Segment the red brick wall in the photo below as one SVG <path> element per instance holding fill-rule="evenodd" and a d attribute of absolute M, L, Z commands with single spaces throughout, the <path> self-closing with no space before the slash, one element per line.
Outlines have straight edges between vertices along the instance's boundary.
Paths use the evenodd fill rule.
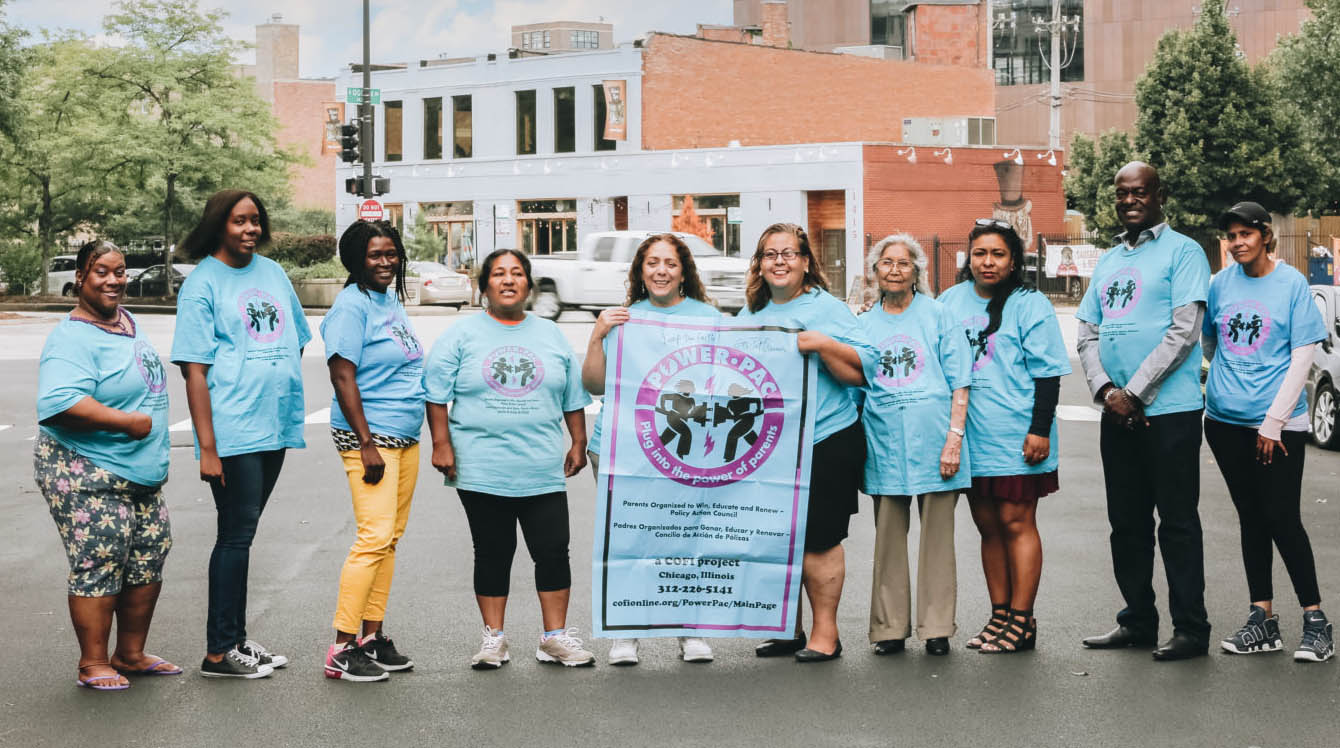
<path fill-rule="evenodd" d="M 697 28 L 697 36 L 707 40 L 743 43 L 752 43 L 751 35 L 739 26 L 707 26 L 700 23 Z"/>
<path fill-rule="evenodd" d="M 980 2 L 975 5 L 946 6 L 934 5 L 920 5 L 915 8 L 912 51 L 917 62 L 933 64 L 987 67 L 986 52 L 987 42 L 986 3 Z"/>
<path fill-rule="evenodd" d="M 917 146 L 917 164 L 908 163 L 907 158 L 896 154 L 897 146 L 867 145 L 864 149 L 864 229 L 873 243 L 892 233 L 907 232 L 920 239 L 929 256 L 934 254 L 929 239 L 938 235 L 943 244 L 938 285 L 941 290 L 953 283 L 955 251 L 963 249 L 975 219 L 992 217 L 994 206 L 1003 199 L 994 164 L 1004 160 L 1005 147 L 952 149 L 953 166 L 933 156 L 934 148 Z M 1031 201 L 1032 239 L 1038 234 L 1063 234 L 1065 205 L 1060 168 L 1037 158 L 1038 150 L 1024 150 L 1022 196 Z M 1058 164 L 1064 163 L 1061 152 L 1056 153 Z"/>
<path fill-rule="evenodd" d="M 643 147 L 649 150 L 727 146 L 732 139 L 746 146 L 824 142 L 901 141 L 901 118 L 936 116 L 994 116 L 994 82 L 991 70 L 886 60 L 711 41 L 656 33 L 649 38 L 643 57 L 642 104 Z"/>
<path fill-rule="evenodd" d="M 273 82 L 273 112 L 279 123 L 277 138 L 279 145 L 294 148 L 307 155 L 311 162 L 309 166 L 297 165 L 291 167 L 289 183 L 295 205 L 305 208 L 316 208 L 335 211 L 335 165 L 339 153 L 321 154 L 326 113 L 323 103 L 337 100 L 334 81 L 298 80 Z"/>

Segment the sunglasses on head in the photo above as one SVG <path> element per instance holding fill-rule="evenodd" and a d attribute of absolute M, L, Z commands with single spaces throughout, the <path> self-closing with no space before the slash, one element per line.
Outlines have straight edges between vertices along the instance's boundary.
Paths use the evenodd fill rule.
<path fill-rule="evenodd" d="M 975 221 L 975 225 L 981 227 L 992 227 L 1000 229 L 1007 229 L 1013 231 L 1014 227 L 1010 223 L 994 218 L 980 218 Z"/>

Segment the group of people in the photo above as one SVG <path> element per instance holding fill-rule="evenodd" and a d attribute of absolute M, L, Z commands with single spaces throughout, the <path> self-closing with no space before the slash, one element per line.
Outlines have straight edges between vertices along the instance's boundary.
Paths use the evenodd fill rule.
<path fill-rule="evenodd" d="M 781 222 L 763 231 L 750 262 L 743 320 L 798 329 L 797 348 L 819 362 L 802 576 L 812 627 L 757 645 L 756 655 L 819 663 L 842 656 L 836 616 L 846 574 L 845 540 L 861 491 L 873 497 L 876 536 L 868 634 L 876 655 L 902 653 L 914 629 L 929 655 L 946 655 L 957 629 L 954 515 L 958 494 L 967 493 L 992 610 L 984 627 L 964 645 L 991 655 L 1035 649 L 1042 546 L 1035 519 L 1039 500 L 1059 489 L 1055 411 L 1069 359 L 1052 305 L 1024 281 L 1025 243 L 1009 223 L 983 218 L 973 226 L 958 284 L 933 298 L 925 251 L 910 234 L 891 235 L 870 248 L 864 267 L 879 297 L 858 315 L 830 294 L 804 228 Z M 654 235 L 639 245 L 629 271 L 627 304 L 601 312 L 581 361 L 555 324 L 525 311 L 534 285 L 526 255 L 502 248 L 484 257 L 477 276 L 485 310 L 454 325 L 425 351 L 404 313 L 406 254 L 399 232 L 387 222 L 356 222 L 339 239 L 339 256 L 350 277 L 320 325 L 332 387 L 331 437 L 348 479 L 357 534 L 342 568 L 324 674 L 361 683 L 414 667 L 383 630 L 399 541 L 406 529 L 420 466 L 419 440 L 426 415 L 433 466 L 459 495 L 474 545 L 473 585 L 484 628 L 471 667 L 495 670 L 510 660 L 505 618 L 518 524 L 532 560 L 543 625 L 536 660 L 573 667 L 596 660 L 567 622 L 571 584 L 566 480 L 600 459 L 600 427 L 588 443 L 584 408 L 605 390 L 608 335 L 635 311 L 717 317 L 687 246 L 673 234 Z M 1221 645 L 1234 654 L 1283 648 L 1271 587 L 1272 546 L 1280 549 L 1303 610 L 1298 660 L 1326 660 L 1334 650 L 1299 509 L 1307 420 L 1301 391 L 1313 349 L 1327 334 L 1300 273 L 1274 259 L 1269 213 L 1252 202 L 1233 207 L 1221 219 L 1235 263 L 1213 279 L 1201 247 L 1163 222 L 1164 192 L 1152 167 L 1134 162 L 1116 176 L 1116 212 L 1126 230 L 1099 264 L 1079 311 L 1078 354 L 1095 401 L 1103 406 L 1101 440 L 1114 570 L 1125 605 L 1112 632 L 1083 641 L 1090 648 L 1149 646 L 1160 661 L 1205 654 L 1209 647 L 1198 497 L 1200 422 L 1238 511 L 1251 606 L 1246 624 Z M 126 283 L 124 256 L 113 245 L 95 240 L 78 251 L 76 308 L 51 333 L 40 359 L 35 475 L 67 550 L 69 609 L 81 650 L 77 685 L 98 690 L 125 690 L 128 675 L 176 675 L 183 669 L 144 650 L 172 534 L 161 489 L 168 473 L 167 370 L 129 312 L 120 306 Z M 249 549 L 289 448 L 305 447 L 301 356 L 312 335 L 281 266 L 255 252 L 270 239 L 264 202 L 249 191 L 215 193 L 181 249 L 200 263 L 181 288 L 171 356 L 184 376 L 201 477 L 212 489 L 218 520 L 209 578 L 204 677 L 261 678 L 289 662 L 247 635 L 246 607 Z M 1174 636 L 1160 646 L 1152 578 L 1156 511 L 1171 600 Z M 906 543 L 914 497 L 921 523 L 915 617 Z M 711 662 L 713 649 L 702 638 L 684 637 L 679 646 L 686 662 Z M 608 662 L 636 664 L 637 639 L 615 639 Z M 1199 378 L 1202 352 L 1211 364 L 1203 398 Z M 112 618 L 118 622 L 115 649 L 107 655 Z"/>

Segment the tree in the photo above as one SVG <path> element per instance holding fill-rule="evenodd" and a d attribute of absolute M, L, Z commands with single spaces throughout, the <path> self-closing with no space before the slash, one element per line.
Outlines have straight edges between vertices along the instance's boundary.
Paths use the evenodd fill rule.
<path fill-rule="evenodd" d="M 692 195 L 685 195 L 682 208 L 679 215 L 672 220 L 671 231 L 693 234 L 701 237 L 710 244 L 713 242 L 714 231 L 706 220 L 697 215 Z"/>
<path fill-rule="evenodd" d="M 445 239 L 434 232 L 427 219 L 426 212 L 422 209 L 415 212 L 415 217 L 410 231 L 407 236 L 402 237 L 409 260 L 421 261 L 442 262 L 446 253 Z"/>
<path fill-rule="evenodd" d="M 1065 193 L 1069 206 L 1085 216 L 1087 227 L 1105 237 L 1115 234 L 1123 230 L 1115 214 L 1115 175 L 1122 166 L 1136 158 L 1133 145 L 1125 132 L 1113 130 L 1100 136 L 1097 143 L 1080 134 L 1075 135 L 1068 158 L 1068 173 L 1065 179 Z"/>
<path fill-rule="evenodd" d="M 8 136 L 13 134 L 17 116 L 17 105 L 20 86 L 25 63 L 21 43 L 25 35 L 22 30 L 10 27 L 4 20 L 4 7 L 7 0 L 0 0 L 0 135 Z"/>
<path fill-rule="evenodd" d="M 1299 118 L 1304 149 L 1296 156 L 1313 178 L 1301 185 L 1303 195 L 1301 207 L 1315 214 L 1340 212 L 1340 127 L 1336 124 L 1340 111 L 1340 8 L 1340 0 L 1307 0 L 1313 17 L 1303 23 L 1298 33 L 1282 39 L 1268 62 L 1275 89 L 1279 91 L 1287 109 Z"/>
<path fill-rule="evenodd" d="M 1170 195 L 1165 209 L 1170 222 L 1208 247 L 1216 246 L 1216 219 L 1223 210 L 1240 200 L 1254 200 L 1279 213 L 1290 214 L 1299 204 L 1298 176 L 1286 168 L 1285 154 L 1293 154 L 1302 146 L 1296 119 L 1277 107 L 1263 69 L 1251 69 L 1237 52 L 1235 37 L 1227 21 L 1223 0 L 1203 0 L 1198 21 L 1192 29 L 1169 31 L 1159 40 L 1154 57 L 1135 86 L 1138 110 L 1136 146 L 1158 170 Z"/>

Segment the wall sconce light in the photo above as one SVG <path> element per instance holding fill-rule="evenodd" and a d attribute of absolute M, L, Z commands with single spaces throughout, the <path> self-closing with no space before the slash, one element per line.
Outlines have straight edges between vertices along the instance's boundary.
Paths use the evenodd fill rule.
<path fill-rule="evenodd" d="M 953 158 L 952 151 L 948 146 L 942 150 L 933 151 L 933 156 L 942 158 L 945 164 L 952 166 L 953 164 Z"/>
<path fill-rule="evenodd" d="M 905 156 L 908 163 L 913 164 L 917 164 L 916 147 L 910 147 L 905 149 L 899 149 L 896 151 L 896 155 L 901 156 Z"/>
<path fill-rule="evenodd" d="M 1049 149 L 1049 151 L 1044 154 L 1037 154 L 1036 158 L 1040 160 L 1045 159 L 1049 166 L 1056 166 L 1057 162 L 1054 151 Z"/>
<path fill-rule="evenodd" d="M 1024 166 L 1024 161 L 1021 150 L 1017 146 L 1014 150 L 1003 153 L 1003 158 L 1008 159 L 1013 155 L 1013 161 L 1017 166 Z"/>

